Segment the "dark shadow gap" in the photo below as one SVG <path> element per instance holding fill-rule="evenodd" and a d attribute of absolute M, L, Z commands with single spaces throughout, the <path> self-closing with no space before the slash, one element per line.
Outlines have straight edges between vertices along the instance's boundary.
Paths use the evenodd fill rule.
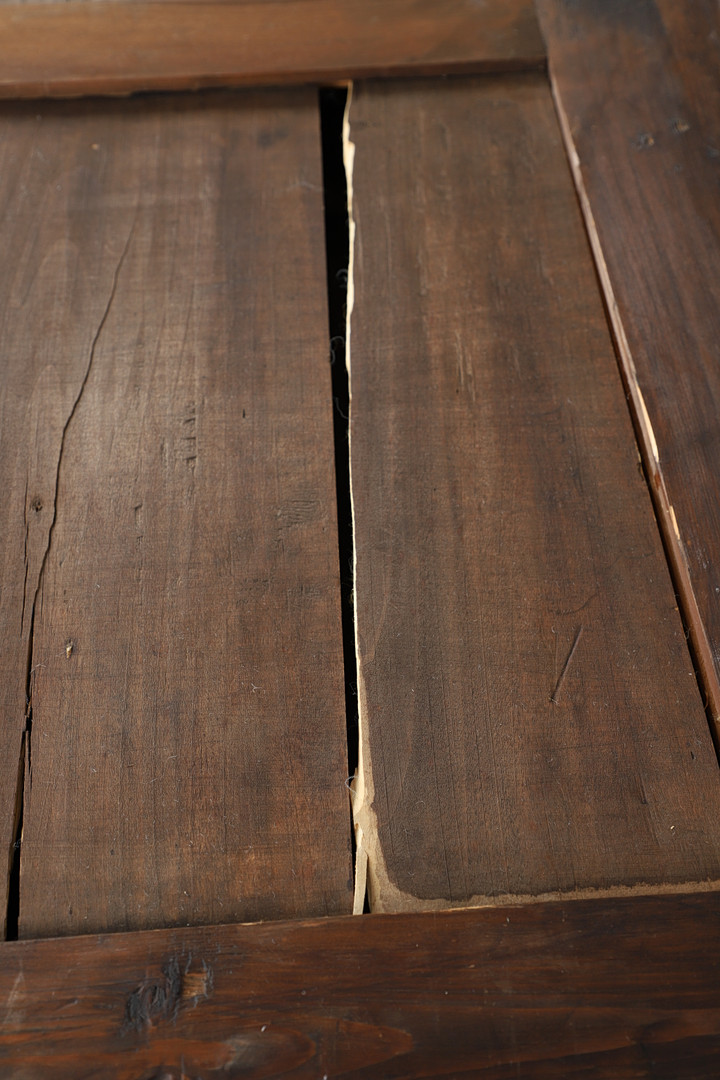
<path fill-rule="evenodd" d="M 35 610 L 33 605 L 28 643 L 26 679 L 25 725 L 21 737 L 15 800 L 15 812 L 13 825 L 12 842 L 9 860 L 8 885 L 5 940 L 18 940 L 19 932 L 20 898 L 20 872 L 25 796 L 25 787 L 30 775 L 31 757 L 32 708 L 31 693 L 32 667 Z"/>
<path fill-rule="evenodd" d="M 20 875 L 26 786 L 32 779 L 31 737 L 32 733 L 32 687 L 35 605 L 33 603 L 27 650 L 25 697 L 25 723 L 21 737 L 15 800 L 15 810 L 11 848 L 9 860 L 8 885 L 5 940 L 18 940 L 19 934 L 20 899 Z"/>
<path fill-rule="evenodd" d="M 24 793 L 29 732 L 32 721 L 28 716 L 26 729 L 22 731 L 17 780 L 15 814 L 11 852 L 9 863 L 8 890 L 6 918 L 6 940 L 11 941 L 18 940 L 19 932 L 20 892 L 20 869 L 24 806 Z"/>
<path fill-rule="evenodd" d="M 350 392 L 345 350 L 346 308 L 349 255 L 349 239 L 346 180 L 343 157 L 342 129 L 347 93 L 345 88 L 321 88 L 319 95 L 322 143 L 327 280 L 333 411 L 335 466 L 343 645 L 349 778 L 353 776 L 358 764 L 359 739 L 354 614 L 354 542 L 350 483 L 349 432 Z"/>

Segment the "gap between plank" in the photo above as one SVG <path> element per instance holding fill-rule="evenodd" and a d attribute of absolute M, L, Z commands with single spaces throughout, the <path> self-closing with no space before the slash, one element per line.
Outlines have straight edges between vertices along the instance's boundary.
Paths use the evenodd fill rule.
<path fill-rule="evenodd" d="M 354 523 L 351 488 L 350 459 L 350 392 L 348 344 L 349 316 L 352 306 L 351 229 L 348 217 L 349 201 L 344 158 L 344 120 L 351 90 L 344 87 L 320 88 L 319 95 L 321 121 L 329 325 L 338 537 L 347 737 L 348 767 L 347 786 L 354 800 L 353 781 L 357 774 L 359 749 L 358 703 L 354 600 L 355 564 Z M 352 810 L 351 806 L 351 833 L 353 848 L 353 860 L 357 864 L 356 834 L 352 827 Z M 356 876 L 356 899 L 353 907 L 357 908 L 358 881 Z M 364 887 L 360 913 L 364 908 Z"/>
<path fill-rule="evenodd" d="M 641 462 L 660 534 L 688 645 L 688 650 L 698 684 L 716 754 L 720 763 L 720 700 L 716 695 L 712 652 L 692 585 L 688 560 L 673 508 L 664 482 L 657 443 L 639 383 L 635 366 L 614 292 L 582 174 L 581 162 L 574 142 L 570 126 L 551 67 L 549 75 L 555 108 L 595 267 L 640 453 Z"/>
<path fill-rule="evenodd" d="M 361 914 L 370 910 L 367 879 L 368 859 L 361 821 L 361 813 L 366 801 L 366 787 L 364 711 L 365 697 L 359 658 L 357 608 L 355 604 L 353 611 L 353 648 L 357 690 L 357 766 L 350 786 L 354 825 L 355 855 L 355 890 L 353 914 Z M 348 86 L 342 126 L 342 153 L 346 187 L 348 242 L 348 268 L 345 337 L 345 356 L 348 384 L 348 478 L 354 537 L 355 515 L 352 482 L 352 427 L 351 422 L 352 408 L 351 324 L 354 305 L 354 263 L 356 227 L 353 208 L 353 174 L 355 146 L 350 137 L 350 114 L 353 92 L 352 81 Z M 357 578 L 357 547 L 353 544 L 353 579 Z"/>

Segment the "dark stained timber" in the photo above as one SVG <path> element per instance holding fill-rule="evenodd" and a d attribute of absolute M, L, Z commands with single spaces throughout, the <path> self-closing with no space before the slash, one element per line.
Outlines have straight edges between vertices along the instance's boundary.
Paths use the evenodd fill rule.
<path fill-rule="evenodd" d="M 553 80 L 589 228 L 596 250 L 639 433 L 701 674 L 716 727 L 720 724 L 720 333 L 720 203 L 717 196 L 720 173 L 718 118 L 720 111 L 720 10 L 714 0 L 680 4 L 670 0 L 616 0 L 611 5 L 592 0 L 540 0 L 539 5 L 552 56 Z"/>
<path fill-rule="evenodd" d="M 145 90 L 196 89 L 200 87 L 322 82 L 359 77 L 537 68 L 545 65 L 545 51 L 531 0 L 507 0 L 479 3 L 475 0 L 291 0 L 261 2 L 65 3 L 26 5 L 0 3 L 0 97 L 78 96 L 84 94 L 123 94 Z"/>
<path fill-rule="evenodd" d="M 267 925 L 195 928 L 38 942 L 16 942 L 0 946 L 0 1072 L 5 1080 L 95 1080 L 259 1078 L 441 1078 L 476 1077 L 488 1080 L 557 1080 L 570 1077 L 591 1080 L 715 1080 L 720 1070 L 720 906 L 717 894 L 554 903 L 461 912 L 374 916 Z"/>
<path fill-rule="evenodd" d="M 703 881 L 720 877 L 720 776 L 638 456 L 596 279 L 547 84 L 541 76 L 356 85 L 349 112 L 348 161 L 353 153 L 354 299 L 350 328 L 352 490 L 355 515 L 361 766 L 354 799 L 360 854 L 367 853 L 370 903 L 378 911 L 471 904 L 495 898 Z"/>
<path fill-rule="evenodd" d="M 325 286 L 321 165 L 316 95 L 303 91 L 5 107 L 0 114 L 0 294 L 3 353 L 1 533 L 3 537 L 2 643 L 4 704 L 0 822 L 7 853 L 26 708 L 33 727 L 26 740 L 18 934 L 35 936 L 346 912 L 351 901 L 350 841 Z"/>

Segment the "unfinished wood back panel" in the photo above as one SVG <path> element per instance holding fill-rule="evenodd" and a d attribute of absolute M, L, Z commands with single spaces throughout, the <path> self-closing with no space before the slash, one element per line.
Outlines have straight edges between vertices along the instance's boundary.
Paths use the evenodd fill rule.
<path fill-rule="evenodd" d="M 552 53 L 552 72 L 590 228 L 595 239 L 630 395 L 644 444 L 646 467 L 653 483 L 686 614 L 716 725 L 720 725 L 720 330 L 720 204 L 717 197 L 720 168 L 718 113 L 720 106 L 720 10 L 715 0 L 695 0 L 687 5 L 661 0 L 603 4 L 594 0 L 541 0 L 539 7 Z"/>
<path fill-rule="evenodd" d="M 27 760 L 21 857 L 19 931 L 21 936 L 344 912 L 351 898 L 350 836 L 339 603 L 318 117 L 314 93 L 268 93 L 4 109 L 0 122 L 3 138 L 2 298 L 9 408 L 25 419 L 11 457 L 15 520 L 25 518 L 43 537 L 30 544 L 26 610 L 35 612 L 30 646 L 32 731 Z M 15 559 L 22 584 L 22 536 Z"/>
<path fill-rule="evenodd" d="M 547 85 L 540 76 L 510 76 L 500 79 L 358 85 L 353 90 L 347 133 L 355 233 L 350 347 L 352 488 L 355 512 L 357 633 L 362 762 L 355 800 L 362 849 L 368 853 L 371 907 L 383 910 L 480 902 L 486 898 L 692 881 L 720 877 L 720 777 L 639 460 L 596 280 Z"/>

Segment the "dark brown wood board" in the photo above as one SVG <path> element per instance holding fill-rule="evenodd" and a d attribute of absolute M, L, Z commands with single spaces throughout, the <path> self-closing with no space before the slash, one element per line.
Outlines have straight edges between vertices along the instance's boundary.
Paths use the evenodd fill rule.
<path fill-rule="evenodd" d="M 319 82 L 373 75 L 438 74 L 460 71 L 506 70 L 545 66 L 545 51 L 531 0 L 506 0 L 481 3 L 473 0 L 289 0 L 220 3 L 93 3 L 85 2 L 21 5 L 0 3 L 0 97 L 77 96 L 83 94 L 123 94 L 144 90 L 195 89 L 200 87 Z"/>
<path fill-rule="evenodd" d="M 717 295 L 720 278 L 720 142 L 717 119 L 720 108 L 720 9 L 712 0 L 681 4 L 668 0 L 618 0 L 610 4 L 588 0 L 538 0 L 550 51 L 554 86 L 590 234 L 593 239 L 644 456 L 708 700 L 717 726 L 720 717 L 720 306 Z"/>
<path fill-rule="evenodd" d="M 167 1080 L 254 1077 L 335 1078 L 481 1077 L 485 1080 L 584 1078 L 591 1080 L 716 1080 L 720 1066 L 720 908 L 717 894 L 541 904 L 461 912 L 374 916 L 264 925 L 182 929 L 40 942 L 19 942 L 0 945 L 0 1072 L 5 1080 L 90 1080 Z"/>
<path fill-rule="evenodd" d="M 496 898 L 718 879 L 720 776 L 642 471 L 590 255 L 547 84 L 540 75 L 355 85 L 345 131 L 355 229 L 350 324 L 351 474 L 355 524 L 361 767 L 354 800 L 361 850 L 367 852 L 371 907 L 380 911 L 470 904 Z"/>
<path fill-rule="evenodd" d="M 3 599 L 3 638 L 22 680 L 6 660 L 12 752 L 3 786 L 3 829 L 9 817 L 5 785 L 15 780 L 25 697 L 25 658 L 16 656 L 23 596 L 23 521 L 27 532 L 24 632 L 30 643 L 32 729 L 26 770 L 20 872 L 19 932 L 22 937 L 344 912 L 352 898 L 344 695 L 341 646 L 319 133 L 315 93 L 265 93 L 6 106 L 0 115 L 1 239 L 0 295 L 4 377 L 3 533 L 9 592 Z"/>

